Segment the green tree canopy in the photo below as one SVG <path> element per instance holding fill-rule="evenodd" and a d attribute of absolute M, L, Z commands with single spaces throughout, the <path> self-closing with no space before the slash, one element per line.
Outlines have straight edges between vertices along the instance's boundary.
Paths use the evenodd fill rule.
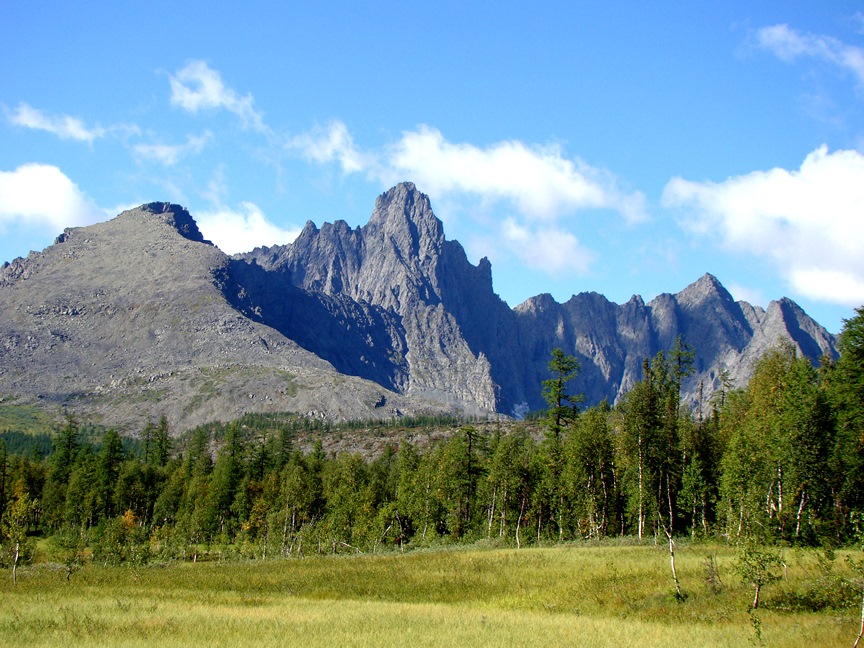
<path fill-rule="evenodd" d="M 559 438 L 563 429 L 574 421 L 579 411 L 579 404 L 584 402 L 584 394 L 570 394 L 567 388 L 569 382 L 578 376 L 581 367 L 577 357 L 566 355 L 561 349 L 557 348 L 552 351 L 548 367 L 552 377 L 542 382 L 542 395 L 548 406 L 548 412 L 547 423 L 550 434 L 555 438 Z"/>

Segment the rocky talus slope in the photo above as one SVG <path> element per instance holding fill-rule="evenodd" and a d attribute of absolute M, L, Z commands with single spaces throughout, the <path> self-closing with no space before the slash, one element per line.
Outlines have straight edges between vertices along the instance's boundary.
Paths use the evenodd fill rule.
<path fill-rule="evenodd" d="M 739 386 L 749 377 L 753 360 L 784 336 L 810 359 L 836 355 L 835 339 L 789 299 L 779 299 L 764 310 L 734 300 L 716 278 L 707 274 L 677 294 L 662 294 L 646 304 L 638 295 L 620 306 L 595 293 L 582 293 L 561 304 L 541 294 L 512 309 L 493 292 L 491 263 L 470 264 L 459 242 L 447 240 L 428 198 L 408 182 L 380 195 L 368 224 L 352 229 L 344 222 L 308 224 L 294 243 L 228 257 L 202 237 L 192 217 L 180 206 L 154 202 L 123 213 L 107 223 L 65 231 L 50 248 L 4 265 L 0 273 L 0 396 L 4 403 L 36 403 L 57 410 L 64 407 L 112 425 L 133 428 L 148 419 L 165 413 L 177 430 L 209 420 L 227 420 L 248 411 L 289 411 L 336 420 L 427 413 L 519 412 L 543 406 L 539 383 L 546 378 L 550 351 L 557 347 L 579 358 L 583 369 L 573 389 L 585 392 L 589 403 L 618 399 L 641 375 L 642 360 L 672 347 L 679 334 L 696 349 L 695 372 L 684 385 L 686 398 L 695 401 L 701 383 L 706 399 L 726 374 Z"/>
<path fill-rule="evenodd" d="M 239 307 L 248 303 L 247 288 L 237 282 L 236 262 L 204 240 L 188 212 L 175 205 L 155 203 L 122 213 L 110 222 L 65 231 L 53 246 L 5 266 L 0 273 L 0 396 L 4 403 L 36 403 L 56 412 L 63 408 L 106 424 L 133 429 L 164 413 L 176 430 L 212 420 L 230 420 L 248 411 L 291 411 L 335 420 L 451 411 L 438 404 L 409 399 L 378 384 L 344 373 Z M 283 307 L 290 312 L 295 301 L 305 311 L 327 310 L 301 291 L 283 296 Z M 330 323 L 329 332 L 336 340 L 335 321 Z M 314 318 L 303 326 L 317 329 Z"/>

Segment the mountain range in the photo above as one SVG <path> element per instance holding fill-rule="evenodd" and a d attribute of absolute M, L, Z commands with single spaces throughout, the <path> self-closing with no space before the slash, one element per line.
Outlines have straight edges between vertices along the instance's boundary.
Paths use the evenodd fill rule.
<path fill-rule="evenodd" d="M 708 273 L 677 294 L 663 294 L 646 303 L 637 295 L 619 306 L 598 293 L 582 293 L 561 304 L 545 293 L 512 308 L 493 291 L 491 263 L 485 258 L 473 265 L 458 242 L 448 240 L 427 196 L 405 182 L 380 195 L 367 225 L 352 229 L 345 221 L 307 225 L 291 245 L 264 247 L 231 258 L 204 239 L 192 216 L 178 204 L 152 203 L 124 212 L 106 223 L 65 230 L 49 248 L 4 264 L 0 270 L 0 399 L 7 404 L 34 404 L 53 410 L 63 408 L 108 425 L 132 429 L 164 413 L 177 431 L 206 421 L 231 419 L 250 411 L 287 411 L 332 420 L 440 413 L 480 415 L 495 412 L 517 415 L 542 407 L 541 386 L 553 348 L 578 357 L 582 369 L 571 389 L 585 394 L 588 404 L 619 399 L 641 377 L 643 360 L 673 347 L 679 335 L 695 350 L 694 371 L 682 388 L 691 406 L 726 383 L 739 387 L 749 378 L 753 361 L 783 337 L 816 363 L 823 356 L 836 357 L 836 339 L 787 297 L 774 301 L 765 310 L 733 298 L 717 279 Z"/>

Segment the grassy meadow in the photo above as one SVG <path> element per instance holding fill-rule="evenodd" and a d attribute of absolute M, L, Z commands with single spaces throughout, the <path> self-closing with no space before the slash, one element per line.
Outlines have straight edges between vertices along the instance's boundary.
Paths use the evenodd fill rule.
<path fill-rule="evenodd" d="M 441 548 L 380 555 L 320 556 L 269 561 L 176 563 L 138 567 L 102 567 L 91 564 L 67 577 L 63 568 L 43 563 L 19 569 L 17 586 L 7 574 L 0 581 L 0 646 L 156 646 L 261 646 L 268 645 L 337 646 L 649 646 L 852 646 L 860 624 L 860 591 L 836 586 L 851 577 L 842 552 L 830 563 L 813 551 L 787 549 L 784 554 L 785 576 L 765 588 L 758 613 L 748 614 L 752 591 L 735 573 L 736 553 L 730 548 L 695 544 L 678 548 L 677 566 L 686 600 L 676 601 L 666 550 L 658 545 L 573 545 L 550 548 Z"/>

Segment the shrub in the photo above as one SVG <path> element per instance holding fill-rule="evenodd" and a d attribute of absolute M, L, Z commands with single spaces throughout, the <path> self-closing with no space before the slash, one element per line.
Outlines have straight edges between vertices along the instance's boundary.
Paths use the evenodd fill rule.
<path fill-rule="evenodd" d="M 127 511 L 124 515 L 108 520 L 97 530 L 93 546 L 93 559 L 105 565 L 114 565 L 128 563 L 139 565 L 149 563 L 151 556 L 149 537 L 145 528 L 139 525 L 134 513 Z"/>

